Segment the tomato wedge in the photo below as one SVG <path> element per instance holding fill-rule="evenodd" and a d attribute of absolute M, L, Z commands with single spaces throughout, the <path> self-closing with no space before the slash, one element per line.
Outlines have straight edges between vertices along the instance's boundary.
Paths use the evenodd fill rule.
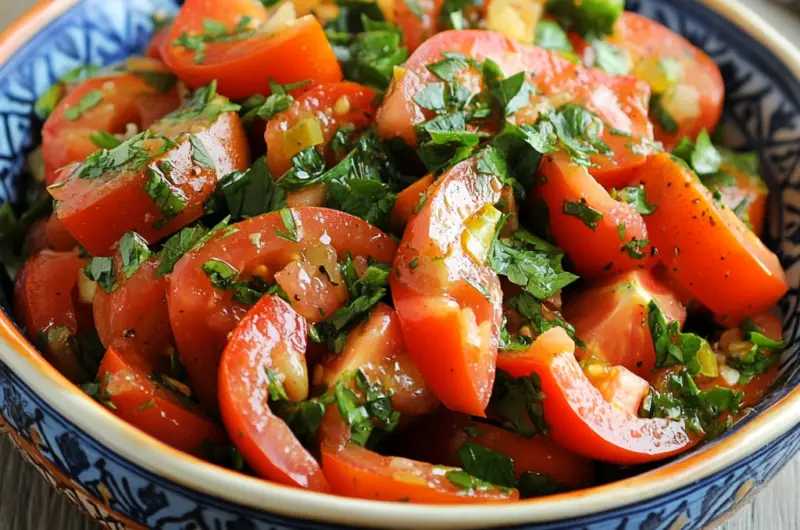
<path fill-rule="evenodd" d="M 729 186 L 722 184 L 719 188 L 726 206 L 734 210 L 743 209 L 752 227 L 753 232 L 760 238 L 763 234 L 767 211 L 767 201 L 769 197 L 769 189 L 760 175 L 747 172 L 727 160 L 723 160 L 720 171 L 735 178 L 735 185 Z"/>
<path fill-rule="evenodd" d="M 445 413 L 428 417 L 412 425 L 406 433 L 400 434 L 405 454 L 427 461 L 448 466 L 462 466 L 458 452 L 464 443 L 477 444 L 512 458 L 517 480 L 525 471 L 546 475 L 561 485 L 573 488 L 580 488 L 593 482 L 594 472 L 590 461 L 561 447 L 546 436 L 541 435 L 527 438 L 493 425 L 474 421 L 459 414 Z"/>
<path fill-rule="evenodd" d="M 499 33 L 486 31 L 464 30 L 439 33 L 425 42 L 405 63 L 402 73 L 395 77 L 378 112 L 377 123 L 379 133 L 385 138 L 398 136 L 413 147 L 417 143 L 415 126 L 434 117 L 434 112 L 420 107 L 413 98 L 428 84 L 441 81 L 427 67 L 444 59 L 442 52 L 455 52 L 478 61 L 491 59 L 497 63 L 505 74 L 510 76 L 523 71 L 529 73 L 528 80 L 536 89 L 536 93 L 530 96 L 530 104 L 517 111 L 512 118 L 517 124 L 537 122 L 541 113 L 571 103 L 583 106 L 596 114 L 606 124 L 598 137 L 606 143 L 615 155 L 592 154 L 593 174 L 605 187 L 623 186 L 634 176 L 632 172 L 645 162 L 648 149 L 640 139 L 652 139 L 652 127 L 649 122 L 647 104 L 649 97 L 649 90 L 646 84 L 631 77 L 615 77 L 598 70 L 587 69 L 563 59 L 558 53 L 520 44 Z M 459 83 L 474 92 L 481 88 L 483 82 L 479 71 L 472 66 L 458 73 Z"/>
<path fill-rule="evenodd" d="M 262 477 L 292 486 L 326 492 L 329 488 L 318 463 L 301 444 L 284 421 L 271 413 L 269 406 L 270 388 L 278 379 L 292 401 L 301 401 L 308 396 L 308 378 L 305 357 L 308 330 L 306 321 L 278 296 L 264 296 L 244 317 L 233 333 L 220 362 L 219 377 L 220 412 L 230 437 L 249 465 Z"/>
<path fill-rule="evenodd" d="M 351 443 L 341 451 L 335 452 L 324 446 L 322 452 L 322 463 L 325 475 L 334 493 L 345 496 L 382 501 L 409 502 L 427 504 L 457 504 L 507 502 L 519 499 L 519 492 L 515 489 L 510 489 L 488 486 L 484 488 L 467 488 L 457 485 L 448 478 L 448 474 L 456 472 L 462 473 L 458 469 L 444 467 L 398 457 L 383 456 Z"/>
<path fill-rule="evenodd" d="M 282 270 L 287 264 L 297 261 L 311 248 L 331 247 L 340 261 L 349 251 L 354 259 L 370 257 L 381 262 L 391 262 L 395 254 L 396 246 L 389 236 L 358 218 L 339 211 L 321 208 L 289 209 L 296 224 L 297 243 L 280 236 L 288 230 L 279 212 L 267 214 L 235 224 L 236 232 L 218 235 L 199 249 L 188 253 L 178 262 L 171 276 L 168 297 L 170 319 L 181 359 L 189 373 L 193 388 L 204 405 L 215 409 L 217 400 L 217 368 L 221 354 L 227 343 L 227 336 L 250 308 L 233 300 L 233 293 L 215 288 L 202 268 L 203 264 L 213 259 L 220 260 L 237 270 L 246 279 L 258 272 L 265 281 L 272 281 L 276 271 Z"/>
<path fill-rule="evenodd" d="M 547 204 L 551 235 L 571 260 L 578 274 L 589 279 L 605 277 L 631 269 L 650 269 L 658 263 L 649 241 L 648 231 L 643 218 L 631 205 L 614 200 L 609 194 L 588 172 L 584 167 L 573 164 L 566 153 L 554 153 L 543 158 L 540 174 L 543 178 L 533 193 Z M 570 213 L 565 212 L 571 207 Z"/>
<path fill-rule="evenodd" d="M 162 48 L 162 57 L 172 70 L 189 86 L 196 87 L 218 80 L 220 93 L 234 99 L 242 99 L 255 94 L 270 95 L 270 81 L 285 84 L 308 80 L 315 84 L 341 81 L 342 74 L 337 60 L 320 23 L 311 15 L 295 19 L 293 12 L 282 24 L 269 20 L 269 12 L 257 0 L 230 0 L 222 3 L 211 0 L 187 0 L 181 9 Z M 184 46 L 180 43 L 203 38 L 202 49 L 195 45 Z"/>
<path fill-rule="evenodd" d="M 517 378 L 537 374 L 543 391 L 547 397 L 542 402 L 545 419 L 548 423 L 552 439 L 561 446 L 585 457 L 621 465 L 632 465 L 660 460 L 686 451 L 695 443 L 687 433 L 683 422 L 660 419 L 641 419 L 605 401 L 601 392 L 590 383 L 574 356 L 574 343 L 562 328 L 553 328 L 540 336 L 525 353 L 502 354 L 498 358 L 498 367 Z"/>
<path fill-rule="evenodd" d="M 202 457 L 205 443 L 226 443 L 225 432 L 185 396 L 176 390 L 177 385 L 165 376 L 153 371 L 147 363 L 138 358 L 134 350 L 122 351 L 112 346 L 107 351 L 102 361 L 98 375 L 100 386 L 99 397 L 109 403 L 109 407 L 115 415 L 157 439 L 175 448 Z"/>
<path fill-rule="evenodd" d="M 392 408 L 404 415 L 422 415 L 430 413 L 438 407 L 438 401 L 427 388 L 418 369 L 408 355 L 397 315 L 394 309 L 380 302 L 371 313 L 369 319 L 350 332 L 347 343 L 342 353 L 322 365 L 322 376 L 320 385 L 330 390 L 345 376 L 360 370 L 371 383 L 378 381 L 391 396 Z"/>
<path fill-rule="evenodd" d="M 45 250 L 27 260 L 16 280 L 14 298 L 15 312 L 29 339 L 39 346 L 46 360 L 71 381 L 79 383 L 87 381 L 93 376 L 81 362 L 72 340 L 78 333 L 91 331 L 91 308 L 81 302 L 76 291 L 79 274 L 86 264 L 86 260 L 80 257 L 78 252 L 56 252 Z"/>
<path fill-rule="evenodd" d="M 400 29 L 403 35 L 403 43 L 411 54 L 428 39 L 438 32 L 439 24 L 439 17 L 445 0 L 418 0 L 413 4 L 404 0 L 393 0 L 394 14 L 394 22 Z"/>
<path fill-rule="evenodd" d="M 205 214 L 203 203 L 214 189 L 218 178 L 233 171 L 246 169 L 251 161 L 245 133 L 236 112 L 211 112 L 215 108 L 223 111 L 227 100 L 213 93 L 212 87 L 208 87 L 177 111 L 154 124 L 150 133 L 143 133 L 110 151 L 102 151 L 82 164 L 68 166 L 61 170 L 58 183 L 48 189 L 57 202 L 56 211 L 59 219 L 84 248 L 95 256 L 110 255 L 112 246 L 127 232 L 136 231 L 152 244 Z"/>
<path fill-rule="evenodd" d="M 681 285 L 715 314 L 733 323 L 739 318 L 764 311 L 773 306 L 788 290 L 785 274 L 777 257 L 735 215 L 729 208 L 719 206 L 706 188 L 692 172 L 666 154 L 659 154 L 650 158 L 642 171 L 642 180 L 648 201 L 658 206 L 655 212 L 646 218 L 649 236 L 661 259 Z"/>
<path fill-rule="evenodd" d="M 641 405 L 650 390 L 649 382 L 622 366 L 604 366 L 597 370 L 600 364 L 594 363 L 588 365 L 584 364 L 584 372 L 592 383 L 600 392 L 604 400 L 613 406 L 634 416 L 638 416 Z"/>
<path fill-rule="evenodd" d="M 102 344 L 107 347 L 116 346 L 125 351 L 133 350 L 155 368 L 163 370 L 170 365 L 170 354 L 174 349 L 174 340 L 170 324 L 166 297 L 167 279 L 157 274 L 159 262 L 152 258 L 142 263 L 131 277 L 127 279 L 122 269 L 121 261 L 118 257 L 115 261 L 118 285 L 110 294 L 99 288 L 94 295 L 93 310 L 96 329 Z"/>
<path fill-rule="evenodd" d="M 352 129 L 351 137 L 363 129 L 373 121 L 376 109 L 373 103 L 376 94 L 371 89 L 355 83 L 343 82 L 323 84 L 313 87 L 299 96 L 289 109 L 276 115 L 268 121 L 265 136 L 267 147 L 267 164 L 274 178 L 278 178 L 291 168 L 291 156 L 311 145 L 294 143 L 287 133 L 292 127 L 303 121 L 314 129 L 318 127 L 321 134 L 320 143 L 316 145 L 330 163 L 337 161 L 337 154 L 329 148 L 329 144 L 339 128 Z M 348 153 L 339 153 L 339 157 Z"/>
<path fill-rule="evenodd" d="M 502 315 L 502 292 L 497 274 L 485 262 L 467 250 L 470 224 L 481 220 L 483 212 L 499 200 L 501 185 L 494 176 L 477 172 L 475 159 L 469 159 L 453 167 L 437 180 L 428 191 L 424 205 L 409 221 L 399 246 L 390 280 L 393 298 L 410 356 L 419 369 L 434 395 L 449 409 L 482 417 L 490 396 L 495 373 L 494 361 L 497 352 Z M 489 235 L 493 235 L 493 228 L 487 225 Z"/>
<path fill-rule="evenodd" d="M 587 346 L 585 350 L 578 350 L 578 358 L 582 360 L 591 356 L 596 356 L 614 366 L 622 366 L 642 377 L 647 377 L 655 367 L 656 356 L 648 323 L 648 303 L 655 301 L 668 322 L 678 320 L 682 327 L 686 317 L 686 311 L 674 294 L 648 271 L 630 271 L 591 285 L 585 290 L 577 294 L 574 300 L 565 305 L 564 314 L 566 320 L 575 327 L 576 333 Z"/>
<path fill-rule="evenodd" d="M 430 174 L 423 177 L 404 189 L 399 193 L 395 204 L 390 212 L 389 222 L 392 230 L 401 233 L 417 207 L 422 197 L 433 182 L 433 175 Z"/>
<path fill-rule="evenodd" d="M 45 123 L 42 130 L 42 152 L 45 164 L 46 184 L 53 184 L 57 176 L 57 170 L 69 164 L 82 161 L 99 147 L 89 138 L 97 132 L 124 133 L 129 123 L 143 129 L 149 127 L 154 120 L 175 109 L 179 104 L 179 98 L 176 90 L 160 80 L 175 78 L 164 64 L 157 60 L 138 58 L 129 62 L 130 66 L 126 72 L 111 73 L 87 80 L 74 88 L 59 104 Z"/>
<path fill-rule="evenodd" d="M 685 135 L 694 140 L 703 129 L 711 131 L 715 129 L 721 116 L 725 92 L 724 82 L 718 66 L 704 52 L 676 33 L 656 22 L 636 13 L 624 12 L 615 23 L 614 34 L 608 39 L 612 44 L 627 51 L 633 64 L 633 74 L 650 84 L 656 98 L 661 100 L 672 120 L 653 119 L 655 127 L 655 139 L 663 143 L 667 150 L 671 150 Z M 576 47 L 576 53 L 586 56 L 585 50 L 592 48 L 585 41 Z M 673 121 L 667 131 L 661 123 Z"/>

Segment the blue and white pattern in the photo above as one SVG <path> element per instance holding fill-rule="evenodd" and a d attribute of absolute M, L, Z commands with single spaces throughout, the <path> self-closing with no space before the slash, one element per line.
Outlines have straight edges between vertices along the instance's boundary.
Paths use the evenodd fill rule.
<path fill-rule="evenodd" d="M 800 265 L 800 81 L 763 46 L 696 0 L 629 0 L 627 6 L 676 30 L 704 49 L 720 65 L 729 92 L 724 121 L 731 146 L 756 150 L 761 154 L 765 175 L 774 194 L 769 236 L 795 284 L 781 304 L 785 320 L 785 332 L 793 345 L 784 355 L 779 386 L 755 411 L 763 411 L 800 384 L 800 356 L 796 355 L 800 308 L 800 289 L 796 284 Z M 328 529 L 340 527 L 269 514 L 221 500 L 187 488 L 149 472 L 113 452 L 59 414 L 0 361 L 0 414 L 17 438 L 38 447 L 40 455 L 101 505 L 107 501 L 108 511 L 84 501 L 71 487 L 59 487 L 74 501 L 110 528 L 124 529 L 116 514 L 148 528 L 213 530 Z M 60 75 L 80 64 L 111 64 L 143 48 L 153 30 L 150 15 L 158 8 L 174 9 L 176 4 L 167 0 L 84 0 L 33 38 L 0 71 L 0 202 L 19 202 L 24 195 L 26 175 L 22 171 L 25 152 L 37 143 L 40 124 L 33 116 L 33 102 Z M 800 449 L 800 425 L 730 468 L 670 494 L 646 502 L 590 516 L 557 523 L 523 526 L 532 529 L 642 530 L 701 529 L 720 519 L 775 475 Z M 49 474 L 45 465 L 34 462 L 43 474 Z M 0 291 L 0 307 L 8 308 Z M 736 428 L 752 420 L 753 413 Z"/>

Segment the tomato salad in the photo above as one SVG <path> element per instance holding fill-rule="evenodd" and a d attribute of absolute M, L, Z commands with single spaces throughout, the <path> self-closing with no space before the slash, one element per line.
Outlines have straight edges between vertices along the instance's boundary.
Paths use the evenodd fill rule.
<path fill-rule="evenodd" d="M 788 289 L 778 257 L 761 242 L 769 190 L 761 179 L 758 155 L 726 149 L 717 139 L 725 89 L 719 69 L 701 50 L 659 24 L 623 10 L 621 0 L 491 0 L 464 3 L 433 0 L 317 1 L 187 0 L 173 18 L 163 18 L 146 55 L 109 68 L 80 67 L 49 89 L 35 105 L 43 121 L 41 147 L 30 156 L 29 210 L 8 203 L 0 209 L 0 251 L 16 282 L 14 306 L 18 323 L 54 367 L 117 417 L 181 451 L 276 483 L 344 496 L 421 503 L 507 502 L 588 487 L 682 453 L 725 431 L 771 388 L 785 343 L 773 308 Z"/>

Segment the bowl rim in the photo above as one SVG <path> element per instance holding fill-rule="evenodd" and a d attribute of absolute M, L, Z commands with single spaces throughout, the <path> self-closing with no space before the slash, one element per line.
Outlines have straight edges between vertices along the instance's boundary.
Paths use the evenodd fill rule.
<path fill-rule="evenodd" d="M 167 446 L 118 418 L 74 386 L 43 359 L 4 312 L 0 310 L 0 359 L 49 406 L 82 431 L 119 456 L 153 474 L 167 479 L 184 488 L 235 504 L 295 519 L 308 519 L 320 522 L 387 528 L 463 528 L 563 521 L 644 502 L 697 482 L 725 469 L 771 443 L 800 424 L 800 385 L 725 439 L 650 472 L 617 482 L 574 492 L 502 505 L 465 505 L 431 506 L 355 499 L 301 490 L 251 477 L 215 466 Z M 745 5 L 734 0 L 699 0 L 739 27 L 773 54 L 800 80 L 800 51 Z M 84 0 L 42 0 L 0 35 L 0 66 L 5 65 L 28 41 L 62 14 Z"/>

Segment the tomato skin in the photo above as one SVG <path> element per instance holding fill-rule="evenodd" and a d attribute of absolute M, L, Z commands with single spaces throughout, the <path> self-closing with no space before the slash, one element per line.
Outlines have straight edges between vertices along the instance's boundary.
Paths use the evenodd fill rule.
<path fill-rule="evenodd" d="M 160 94 L 141 76 L 132 71 L 88 79 L 74 88 L 59 104 L 45 123 L 42 130 L 42 152 L 45 163 L 46 184 L 51 186 L 57 179 L 57 170 L 72 163 L 81 162 L 98 148 L 89 138 L 91 134 L 101 131 L 112 133 L 124 132 L 127 124 L 132 123 L 145 128 L 153 122 L 154 114 L 152 109 L 154 101 L 159 102 L 157 113 L 165 114 L 178 106 L 179 99 L 175 88 L 166 94 Z M 69 120 L 66 116 L 67 110 L 76 105 L 92 91 L 101 91 L 103 99 L 97 106 L 82 113 L 77 120 Z M 136 69 L 168 73 L 162 62 L 149 59 L 136 59 Z"/>
<path fill-rule="evenodd" d="M 166 27 L 159 30 L 153 35 L 145 51 L 145 56 L 162 61 L 163 61 L 162 50 L 167 43 L 170 31 L 170 27 Z"/>
<path fill-rule="evenodd" d="M 371 383 L 379 382 L 386 391 L 391 392 L 392 408 L 404 415 L 423 415 L 434 411 L 440 404 L 427 388 L 418 369 L 408 356 L 398 317 L 395 310 L 380 302 L 371 313 L 369 319 L 352 331 L 342 353 L 323 364 L 323 375 L 321 384 L 329 389 L 334 388 L 337 382 L 345 375 L 360 369 Z"/>
<path fill-rule="evenodd" d="M 643 254 L 643 258 L 635 258 L 628 253 L 624 245 L 648 239 L 648 230 L 642 217 L 631 205 L 616 201 L 606 191 L 583 167 L 572 164 L 566 153 L 555 153 L 544 157 L 540 170 L 543 180 L 535 189 L 535 196 L 543 200 L 548 208 L 551 234 L 572 262 L 579 275 L 591 279 L 602 278 L 632 269 L 649 269 L 654 267 L 658 262 L 649 244 L 636 251 Z M 593 231 L 582 219 L 563 212 L 564 202 L 581 202 L 603 214 Z M 625 225 L 624 242 L 620 237 L 619 223 Z"/>
<path fill-rule="evenodd" d="M 27 260 L 16 279 L 14 297 L 14 307 L 18 320 L 22 324 L 29 339 L 35 343 L 39 342 L 39 334 L 47 334 L 50 329 L 65 327 L 71 337 L 82 331 L 89 331 L 83 327 L 80 312 L 84 310 L 77 297 L 77 284 L 79 272 L 86 266 L 86 260 L 80 257 L 78 251 L 66 252 L 56 252 L 44 250 Z M 57 348 L 49 343 L 42 353 L 47 361 L 66 377 L 76 383 L 88 381 L 92 377 L 83 366 L 72 349 L 68 347 Z"/>
<path fill-rule="evenodd" d="M 390 212 L 389 221 L 392 230 L 401 234 L 418 205 L 422 194 L 430 187 L 434 179 L 432 174 L 428 174 L 402 190 L 398 195 L 395 204 Z"/>
<path fill-rule="evenodd" d="M 422 17 L 418 16 L 411 8 L 411 4 L 403 0 L 394 0 L 394 22 L 400 29 L 403 35 L 403 43 L 411 54 L 428 39 L 437 33 L 439 25 L 438 21 L 444 2 L 443 0 L 418 0 L 415 7 L 422 13 Z"/>
<path fill-rule="evenodd" d="M 467 442 L 483 446 L 513 458 L 517 480 L 525 471 L 547 475 L 560 484 L 572 488 L 579 488 L 593 483 L 594 471 L 590 461 L 561 447 L 544 435 L 527 438 L 493 425 L 475 421 L 461 415 L 449 413 L 443 413 L 426 418 L 414 424 L 402 436 L 403 450 L 408 450 L 410 455 L 425 461 L 448 466 L 462 466 L 458 453 L 459 448 Z"/>
<path fill-rule="evenodd" d="M 224 238 L 216 237 L 199 249 L 188 253 L 177 263 L 169 281 L 168 300 L 170 319 L 181 359 L 189 373 L 193 388 L 201 402 L 210 409 L 216 408 L 217 396 L 217 368 L 220 356 L 227 343 L 227 334 L 234 329 L 249 308 L 233 301 L 231 291 L 221 291 L 214 288 L 201 266 L 210 259 L 220 259 L 242 272 L 249 272 L 262 265 L 273 271 L 280 270 L 311 246 L 319 245 L 321 239 L 329 240 L 340 260 L 349 250 L 354 258 L 370 256 L 378 261 L 391 262 L 397 246 L 387 235 L 363 221 L 340 211 L 321 208 L 292 209 L 300 239 L 297 244 L 280 238 L 276 232 L 286 230 L 278 212 L 263 215 L 235 224 L 238 231 Z"/>
<path fill-rule="evenodd" d="M 249 465 L 262 477 L 292 486 L 326 492 L 330 490 L 319 465 L 297 439 L 288 426 L 269 410 L 269 380 L 266 370 L 272 370 L 288 380 L 298 377 L 306 379 L 306 396 L 289 396 L 294 400 L 301 400 L 307 397 L 307 380 L 305 354 L 308 331 L 306 321 L 278 296 L 265 296 L 244 317 L 233 333 L 220 362 L 219 381 L 220 411 L 230 437 Z M 290 375 L 288 367 L 298 373 Z"/>
<path fill-rule="evenodd" d="M 679 130 L 674 134 L 670 134 L 663 130 L 659 124 L 655 123 L 655 140 L 663 143 L 666 150 L 671 151 L 683 137 L 687 136 L 694 140 L 702 130 L 714 131 L 721 117 L 725 93 L 724 81 L 717 64 L 702 51 L 674 32 L 654 21 L 632 12 L 624 12 L 616 23 L 612 42 L 630 52 L 635 63 L 643 59 L 657 59 L 670 58 L 680 62 L 682 72 L 680 83 L 693 86 L 699 95 L 699 105 L 700 113 L 698 117 L 679 120 Z"/>
<path fill-rule="evenodd" d="M 449 409 L 482 417 L 490 396 L 495 373 L 494 361 L 497 353 L 502 315 L 502 293 L 497 275 L 488 265 L 479 263 L 465 251 L 461 239 L 466 229 L 466 222 L 486 206 L 498 202 L 501 185 L 492 175 L 478 173 L 474 158 L 453 166 L 428 191 L 426 204 L 409 221 L 398 249 L 390 279 L 393 299 L 402 328 L 409 354 L 433 393 Z M 468 283 L 467 279 L 484 288 L 485 295 Z"/>
<path fill-rule="evenodd" d="M 328 83 L 312 87 L 297 98 L 290 108 L 278 114 L 268 121 L 264 137 L 267 145 L 267 164 L 274 178 L 278 178 L 291 168 L 291 160 L 284 148 L 284 132 L 301 120 L 311 117 L 316 118 L 321 127 L 324 139 L 324 143 L 316 147 L 324 154 L 329 162 L 336 162 L 336 157 L 327 147 L 336 132 L 342 125 L 352 124 L 358 132 L 373 121 L 376 110 L 374 104 L 375 93 L 371 89 L 355 83 L 354 82 Z"/>
<path fill-rule="evenodd" d="M 647 377 L 655 367 L 656 356 L 648 323 L 648 305 L 652 300 L 659 306 L 667 322 L 678 320 L 682 326 L 686 319 L 686 310 L 674 294 L 648 271 L 630 271 L 590 285 L 565 306 L 564 316 L 575 328 L 577 336 L 587 345 L 586 350 L 578 350 L 578 359 L 582 360 L 593 354 L 615 366 L 622 366 L 642 377 Z"/>
<path fill-rule="evenodd" d="M 436 465 L 397 457 L 386 457 L 351 443 L 341 450 L 337 451 L 323 445 L 322 452 L 322 464 L 325 476 L 333 492 L 344 496 L 383 501 L 399 501 L 428 504 L 453 504 L 505 502 L 519 499 L 519 492 L 514 489 L 507 493 L 497 488 L 484 491 L 475 489 L 468 495 L 468 491 L 450 482 L 444 472 L 439 472 Z"/>
<path fill-rule="evenodd" d="M 737 185 L 730 187 L 721 187 L 720 191 L 726 205 L 733 210 L 744 200 L 750 202 L 746 212 L 752 226 L 752 230 L 758 236 L 762 238 L 766 221 L 767 207 L 767 201 L 769 197 L 769 190 L 760 176 L 747 174 L 729 163 L 723 163 L 721 170 L 734 177 Z"/>
<path fill-rule="evenodd" d="M 170 364 L 169 350 L 175 344 L 170 324 L 166 296 L 167 278 L 156 274 L 160 262 L 152 258 L 143 263 L 130 278 L 126 278 L 121 269 L 121 261 L 117 257 L 115 264 L 119 285 L 112 293 L 106 293 L 102 288 L 96 291 L 93 304 L 94 318 L 98 335 L 103 345 L 107 347 L 117 346 L 125 351 L 134 350 L 155 368 L 165 370 Z"/>
<path fill-rule="evenodd" d="M 158 206 L 143 188 L 148 179 L 146 168 L 121 174 L 108 174 L 96 179 L 78 178 L 79 164 L 62 169 L 59 179 L 64 185 L 48 190 L 58 202 L 56 210 L 59 219 L 80 244 L 95 256 L 110 256 L 112 247 L 127 231 L 136 231 L 150 243 L 162 239 L 205 214 L 203 203 L 213 191 L 218 178 L 233 171 L 246 169 L 250 162 L 249 150 L 245 134 L 237 113 L 230 112 L 221 115 L 214 123 L 193 134 L 204 144 L 217 169 L 211 169 L 198 165 L 193 159 L 193 149 L 187 138 L 158 159 L 151 160 L 149 164 L 169 162 L 173 169 L 168 175 L 172 185 L 180 189 L 186 198 L 186 205 L 179 214 L 161 227 L 156 229 L 157 222 L 163 218 Z M 153 132 L 173 132 L 179 127 L 167 120 L 153 126 Z"/>
<path fill-rule="evenodd" d="M 312 84 L 341 81 L 342 77 L 341 69 L 320 23 L 312 16 L 301 17 L 292 25 L 273 35 L 256 36 L 239 41 L 205 43 L 205 60 L 200 64 L 194 63 L 195 52 L 172 44 L 184 33 L 194 34 L 203 33 L 203 19 L 213 19 L 232 29 L 246 15 L 255 23 L 261 24 L 268 19 L 268 11 L 257 0 L 233 0 L 223 3 L 212 0 L 187 0 L 181 9 L 161 50 L 163 59 L 182 81 L 192 87 L 200 87 L 217 79 L 219 92 L 233 99 L 243 99 L 254 94 L 271 94 L 270 79 L 282 85 L 311 79 Z"/>
<path fill-rule="evenodd" d="M 632 465 L 660 460 L 688 450 L 695 442 L 688 435 L 682 422 L 659 419 L 641 419 L 605 401 L 600 391 L 591 384 L 574 356 L 574 344 L 562 328 L 553 328 L 540 336 L 526 352 L 499 355 L 497 367 L 518 378 L 536 373 L 540 380 L 542 390 L 548 397 L 542 402 L 545 419 L 548 423 L 554 441 L 565 448 L 589 458 L 622 465 Z"/>
<path fill-rule="evenodd" d="M 379 134 L 385 138 L 400 137 L 409 145 L 415 146 L 417 142 L 415 126 L 433 117 L 433 112 L 422 108 L 412 99 L 426 84 L 441 81 L 427 69 L 427 65 L 442 60 L 442 51 L 458 52 L 479 61 L 491 57 L 508 76 L 523 71 L 532 73 L 527 80 L 537 89 L 537 94 L 531 97 L 531 104 L 519 110 L 514 116 L 515 124 L 534 123 L 539 119 L 540 112 L 552 106 L 559 107 L 568 102 L 579 104 L 596 113 L 608 125 L 599 136 L 614 153 L 614 157 L 594 154 L 591 158 L 596 167 L 591 170 L 602 185 L 620 187 L 630 181 L 635 175 L 634 171 L 646 161 L 646 146 L 635 154 L 627 145 L 632 138 L 611 133 L 612 128 L 628 132 L 635 138 L 653 139 L 652 126 L 648 119 L 649 86 L 631 77 L 615 77 L 598 70 L 591 70 L 567 61 L 557 54 L 537 47 L 520 44 L 499 33 L 481 30 L 443 31 L 428 40 L 404 63 L 403 74 L 395 77 L 378 112 L 376 123 Z M 463 74 L 462 84 L 480 86 L 480 75 L 474 68 Z"/>
<path fill-rule="evenodd" d="M 646 218 L 649 236 L 661 259 L 677 281 L 716 315 L 735 323 L 736 319 L 763 311 L 773 306 L 788 290 L 785 274 L 777 257 L 727 208 L 718 207 L 710 193 L 692 173 L 671 159 L 669 155 L 661 154 L 651 157 L 642 172 L 642 181 L 648 201 L 657 206 L 655 212 Z"/>
<path fill-rule="evenodd" d="M 58 218 L 58 215 L 51 215 L 45 227 L 45 237 L 49 248 L 53 250 L 65 252 L 74 249 L 78 244 Z"/>
<path fill-rule="evenodd" d="M 98 373 L 98 377 L 103 393 L 109 397 L 114 406 L 113 413 L 128 423 L 138 428 L 162 442 L 187 453 L 202 456 L 203 442 L 226 443 L 226 437 L 224 431 L 197 408 L 188 408 L 176 393 L 159 386 L 151 380 L 152 368 L 138 357 L 134 350 L 121 350 L 113 346 L 107 350 Z"/>
<path fill-rule="evenodd" d="M 592 376 L 584 367 L 584 371 L 591 382 L 600 392 L 604 400 L 614 406 L 637 417 L 642 403 L 650 390 L 649 382 L 622 366 L 613 366 L 605 373 L 599 376 Z"/>

